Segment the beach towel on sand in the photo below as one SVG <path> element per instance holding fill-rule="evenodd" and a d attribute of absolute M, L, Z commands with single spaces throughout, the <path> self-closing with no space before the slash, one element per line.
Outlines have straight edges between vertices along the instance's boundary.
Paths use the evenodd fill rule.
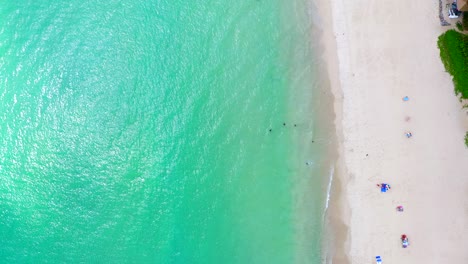
<path fill-rule="evenodd" d="M 380 256 L 376 256 L 376 262 L 377 264 L 381 264 L 382 262 L 382 261 Z"/>

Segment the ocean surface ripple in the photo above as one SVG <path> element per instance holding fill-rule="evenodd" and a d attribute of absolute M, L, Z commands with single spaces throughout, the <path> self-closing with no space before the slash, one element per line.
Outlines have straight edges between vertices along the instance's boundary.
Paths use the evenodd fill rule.
<path fill-rule="evenodd" d="M 0 172 L 2 179 L 0 183 L 0 259 L 6 263 L 319 263 L 321 256 L 321 225 L 327 178 L 326 139 L 310 144 L 322 132 L 314 117 L 320 108 L 318 91 L 323 84 L 317 78 L 310 35 L 311 25 L 305 0 L 292 4 L 287 1 L 182 1 L 178 0 L 41 1 L 6 1 L 0 8 Z"/>

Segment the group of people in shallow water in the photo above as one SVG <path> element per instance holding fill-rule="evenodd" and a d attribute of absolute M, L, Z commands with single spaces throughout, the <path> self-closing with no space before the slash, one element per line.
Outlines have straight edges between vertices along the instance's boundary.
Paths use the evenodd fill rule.
<path fill-rule="evenodd" d="M 309 166 L 310 165 L 314 162 L 310 161 L 306 161 L 305 164 Z M 287 125 L 284 121 L 283 123 L 283 127 L 286 127 Z M 270 127 L 268 131 L 271 132 L 274 130 L 271 128 Z M 297 127 L 297 124 L 293 124 L 294 127 Z M 310 142 L 315 143 L 315 141 L 313 140 Z"/>
<path fill-rule="evenodd" d="M 271 132 L 274 130 L 271 128 L 270 127 L 268 131 Z M 284 122 L 283 121 L 283 126 L 286 127 L 286 123 Z M 293 124 L 295 128 L 296 126 L 297 128 L 297 124 Z"/>

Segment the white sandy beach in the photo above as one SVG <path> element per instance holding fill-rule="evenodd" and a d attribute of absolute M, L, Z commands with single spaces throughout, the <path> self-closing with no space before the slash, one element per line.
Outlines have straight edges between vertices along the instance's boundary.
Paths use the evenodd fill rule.
<path fill-rule="evenodd" d="M 468 150 L 465 146 L 463 139 L 468 127 L 468 114 L 454 94 L 451 78 L 445 71 L 437 47 L 437 38 L 448 27 L 441 27 L 438 17 L 438 0 L 392 1 L 332 0 L 330 8 L 332 33 L 324 32 L 330 75 L 336 101 L 337 125 L 343 165 L 339 177 L 343 190 L 341 200 L 334 202 L 340 204 L 341 216 L 349 227 L 344 248 L 346 259 L 337 251 L 333 263 L 375 263 L 375 255 L 381 255 L 383 263 L 420 264 L 468 263 Z M 410 247 L 402 249 L 400 236 L 404 233 L 410 237 Z M 381 193 L 376 183 L 391 183 L 392 189 L 386 193 Z M 395 207 L 401 204 L 406 209 L 403 213 L 396 212 Z M 414 136 L 408 139 L 403 134 L 410 130 Z M 403 102 L 403 96 L 409 96 L 409 101 Z"/>

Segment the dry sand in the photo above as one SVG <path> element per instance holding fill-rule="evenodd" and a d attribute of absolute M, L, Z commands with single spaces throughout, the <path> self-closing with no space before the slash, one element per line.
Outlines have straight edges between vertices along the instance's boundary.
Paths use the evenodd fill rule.
<path fill-rule="evenodd" d="M 342 189 L 341 196 L 335 196 L 335 205 L 340 204 L 340 219 L 334 218 L 335 224 L 342 220 L 350 227 L 343 233 L 337 232 L 337 239 L 347 243 L 338 246 L 333 263 L 375 263 L 375 255 L 381 255 L 383 263 L 420 264 L 468 263 L 468 149 L 464 146 L 463 137 L 468 128 L 468 115 L 454 94 L 451 79 L 441 63 L 437 46 L 437 37 L 447 29 L 440 26 L 438 15 L 438 0 L 414 0 L 410 1 L 394 0 L 373 1 L 363 0 L 333 0 L 327 5 L 322 5 L 325 14 L 332 14 L 328 26 L 333 29 L 324 33 L 330 75 L 336 101 L 335 106 L 342 164 L 335 190 Z M 382 182 L 390 183 L 393 189 L 383 194 L 375 184 Z M 403 249 L 399 238 L 404 232 L 410 239 L 410 248 Z M 395 209 L 400 203 L 406 210 L 399 214 Z M 405 138 L 404 131 L 411 131 L 413 135 L 411 139 Z M 403 102 L 403 96 L 409 96 L 409 101 Z"/>

